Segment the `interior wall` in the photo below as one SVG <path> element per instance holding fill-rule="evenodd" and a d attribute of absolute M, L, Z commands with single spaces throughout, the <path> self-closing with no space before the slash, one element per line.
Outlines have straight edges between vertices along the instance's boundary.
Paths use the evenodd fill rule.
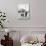
<path fill-rule="evenodd" d="M 25 0 L 27 1 L 23 0 L 0 0 L 0 10 L 2 10 L 6 12 L 8 22 L 4 25 L 7 27 L 46 27 L 46 0 Z M 18 17 L 18 12 L 17 8 L 18 4 L 25 3 L 29 3 L 30 1 L 30 19 L 28 20 L 18 20 L 17 15 Z"/>

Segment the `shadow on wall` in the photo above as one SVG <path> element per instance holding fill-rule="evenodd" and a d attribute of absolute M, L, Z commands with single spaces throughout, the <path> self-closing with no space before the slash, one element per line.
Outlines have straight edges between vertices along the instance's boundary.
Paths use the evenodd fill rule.
<path fill-rule="evenodd" d="M 12 32 L 11 31 L 10 36 L 13 40 L 13 46 L 21 46 L 19 38 L 19 32 Z"/>
<path fill-rule="evenodd" d="M 21 46 L 21 45 L 20 41 L 14 40 L 13 41 L 13 46 Z"/>

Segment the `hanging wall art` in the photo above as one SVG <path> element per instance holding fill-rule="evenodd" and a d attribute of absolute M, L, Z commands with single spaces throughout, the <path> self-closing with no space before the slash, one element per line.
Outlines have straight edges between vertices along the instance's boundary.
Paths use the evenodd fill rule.
<path fill-rule="evenodd" d="M 18 19 L 22 20 L 26 20 L 29 19 L 30 15 L 29 17 L 29 4 L 18 4 Z"/>

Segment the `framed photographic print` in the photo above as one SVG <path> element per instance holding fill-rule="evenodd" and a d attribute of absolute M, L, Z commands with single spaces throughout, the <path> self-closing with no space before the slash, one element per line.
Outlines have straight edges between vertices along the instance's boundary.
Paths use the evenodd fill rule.
<path fill-rule="evenodd" d="M 22 20 L 26 20 L 29 19 L 30 15 L 29 17 L 29 4 L 18 4 L 18 19 Z"/>

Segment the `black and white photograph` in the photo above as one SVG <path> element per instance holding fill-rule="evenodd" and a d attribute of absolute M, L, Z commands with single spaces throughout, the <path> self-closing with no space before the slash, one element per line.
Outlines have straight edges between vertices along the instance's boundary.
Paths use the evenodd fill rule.
<path fill-rule="evenodd" d="M 18 15 L 19 13 L 18 17 L 20 18 L 17 19 L 24 19 L 22 20 L 29 19 L 29 4 L 18 4 Z"/>

